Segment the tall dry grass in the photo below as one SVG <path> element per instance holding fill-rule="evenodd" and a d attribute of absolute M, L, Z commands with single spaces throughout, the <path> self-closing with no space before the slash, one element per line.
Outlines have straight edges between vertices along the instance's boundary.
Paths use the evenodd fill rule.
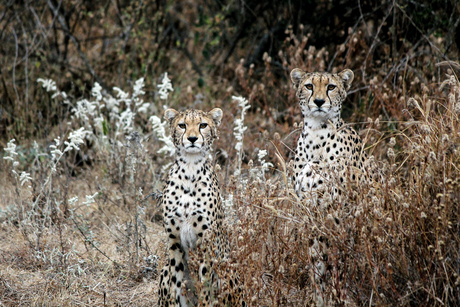
<path fill-rule="evenodd" d="M 308 252 L 313 240 L 321 236 L 326 239 L 329 246 L 326 298 L 330 305 L 415 306 L 454 306 L 459 302 L 460 268 L 459 164 L 460 118 L 460 84 L 452 69 L 455 63 L 440 63 L 450 67 L 442 83 L 430 91 L 426 84 L 424 93 L 401 102 L 400 107 L 404 120 L 391 123 L 369 119 L 363 134 L 368 135 L 368 146 L 373 154 L 380 157 L 377 164 L 383 178 L 365 185 L 348 187 L 344 198 L 334 202 L 328 207 L 307 207 L 298 201 L 289 180 L 289 164 L 280 157 L 273 176 L 265 183 L 250 179 L 244 192 L 235 194 L 238 218 L 233 228 L 232 236 L 234 249 L 233 260 L 240 268 L 239 273 L 244 279 L 244 292 L 250 306 L 302 306 L 312 304 L 316 285 L 313 277 L 315 264 Z M 389 132 L 383 125 L 393 124 L 396 128 Z M 231 188 L 238 192 L 238 182 L 233 182 Z M 377 139 L 376 143 L 369 142 L 370 137 Z"/>

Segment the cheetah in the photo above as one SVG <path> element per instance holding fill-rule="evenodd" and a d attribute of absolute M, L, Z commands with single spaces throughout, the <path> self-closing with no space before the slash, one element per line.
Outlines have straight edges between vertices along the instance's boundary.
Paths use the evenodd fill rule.
<path fill-rule="evenodd" d="M 197 110 L 189 110 L 182 112 L 171 109 L 165 110 L 165 117 L 169 122 L 172 137 L 176 150 L 176 159 L 170 171 L 163 193 L 164 226 L 168 237 L 168 262 L 162 270 L 160 275 L 159 306 L 187 306 L 198 303 L 196 297 L 187 297 L 182 294 L 182 285 L 186 281 L 187 289 L 191 289 L 189 262 L 189 252 L 200 248 L 204 245 L 211 245 L 211 255 L 206 258 L 223 258 L 229 251 L 229 245 L 223 225 L 224 215 L 217 178 L 215 174 L 209 152 L 213 141 L 217 136 L 217 128 L 220 124 L 223 114 L 222 109 L 216 108 L 208 112 Z M 209 277 L 211 273 L 210 265 L 202 258 L 199 269 L 199 275 L 202 281 Z M 211 292 L 203 289 L 200 295 L 200 299 L 210 306 Z"/>
<path fill-rule="evenodd" d="M 321 205 L 327 196 L 330 203 L 341 196 L 348 183 L 358 183 L 366 180 L 367 173 L 365 168 L 367 157 L 363 149 L 363 142 L 354 129 L 340 118 L 341 108 L 354 77 L 353 71 L 347 69 L 335 74 L 324 72 L 315 72 L 309 73 L 297 68 L 291 71 L 290 77 L 296 92 L 304 119 L 302 131 L 298 140 L 293 163 L 293 182 L 296 193 L 303 202 L 310 206 Z M 325 288 L 324 279 L 327 267 L 328 239 L 321 236 L 310 242 L 310 255 L 313 260 L 314 281 L 318 285 L 316 302 L 319 307 L 326 304 L 322 294 Z"/>
<path fill-rule="evenodd" d="M 354 76 L 353 72 L 348 69 L 336 74 L 321 72 L 307 73 L 297 68 L 291 71 L 291 78 L 304 118 L 303 129 L 298 141 L 293 165 L 294 171 L 293 179 L 296 193 L 300 199 L 305 199 L 308 195 L 313 205 L 323 192 L 329 192 L 333 199 L 342 193 L 340 186 L 344 186 L 348 180 L 357 181 L 363 179 L 366 172 L 364 167 L 367 157 L 365 153 L 362 140 L 354 129 L 340 118 L 340 112 Z M 335 179 L 331 174 L 338 175 Z M 347 168 L 353 170 L 348 173 Z"/>

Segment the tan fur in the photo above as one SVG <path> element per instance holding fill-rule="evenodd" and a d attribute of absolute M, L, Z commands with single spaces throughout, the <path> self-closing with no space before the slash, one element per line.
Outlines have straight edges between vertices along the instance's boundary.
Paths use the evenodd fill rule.
<path fill-rule="evenodd" d="M 163 193 L 164 227 L 168 237 L 168 263 L 163 269 L 160 276 L 159 303 L 160 307 L 171 306 L 182 307 L 194 304 L 199 298 L 204 306 L 211 306 L 212 292 L 204 287 L 198 297 L 190 291 L 193 295 L 183 295 L 182 290 L 185 281 L 188 289 L 193 289 L 193 282 L 190 278 L 189 251 L 198 250 L 199 260 L 199 275 L 201 280 L 210 280 L 212 264 L 216 259 L 223 259 L 229 252 L 229 248 L 227 234 L 223 226 L 224 214 L 221 201 L 219 185 L 209 155 L 210 146 L 217 136 L 217 127 L 221 121 L 223 113 L 221 109 L 216 108 L 208 112 L 197 110 L 189 110 L 181 112 L 171 109 L 165 110 L 165 118 L 169 120 L 173 141 L 176 147 L 176 160 L 170 171 Z"/>
<path fill-rule="evenodd" d="M 352 71 L 347 69 L 337 74 L 322 72 L 307 73 L 299 69 L 294 69 L 291 73 L 291 81 L 296 92 L 304 119 L 304 124 L 302 132 L 298 140 L 293 167 L 294 174 L 293 179 L 297 195 L 309 206 L 326 205 L 336 202 L 347 186 L 347 183 L 365 181 L 367 173 L 364 166 L 367 158 L 363 150 L 363 143 L 357 133 L 350 125 L 346 125 L 340 117 L 341 107 L 354 76 Z M 328 257 L 327 238 L 316 238 L 310 248 L 310 255 L 314 263 L 314 279 L 318 286 L 316 306 L 328 305 L 324 298 L 325 278 Z"/>

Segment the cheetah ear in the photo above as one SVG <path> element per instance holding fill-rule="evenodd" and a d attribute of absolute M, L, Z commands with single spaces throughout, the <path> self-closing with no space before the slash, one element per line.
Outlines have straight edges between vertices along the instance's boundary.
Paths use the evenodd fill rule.
<path fill-rule="evenodd" d="M 292 70 L 290 74 L 291 80 L 295 89 L 299 88 L 298 87 L 298 86 L 305 76 L 306 74 L 304 71 L 298 68 L 296 68 Z"/>
<path fill-rule="evenodd" d="M 169 120 L 170 121 L 176 117 L 179 113 L 179 112 L 173 109 L 167 109 L 164 114 L 165 119 Z"/>
<path fill-rule="evenodd" d="M 341 72 L 337 74 L 342 78 L 345 89 L 347 91 L 350 89 L 352 81 L 353 81 L 354 77 L 354 73 L 350 69 L 346 69 Z"/>
<path fill-rule="evenodd" d="M 220 125 L 223 114 L 222 110 L 219 108 L 215 108 L 208 112 L 208 113 L 213 119 L 217 126 L 219 126 Z"/>

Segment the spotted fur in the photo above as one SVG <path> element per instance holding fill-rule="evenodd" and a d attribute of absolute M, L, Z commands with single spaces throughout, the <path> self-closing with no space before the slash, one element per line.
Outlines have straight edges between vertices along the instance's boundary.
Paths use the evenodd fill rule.
<path fill-rule="evenodd" d="M 182 290 L 186 288 L 193 291 L 193 283 L 190 277 L 189 260 L 189 252 L 198 249 L 201 256 L 198 275 L 202 281 L 211 279 L 212 260 L 216 258 L 223 259 L 229 252 L 229 246 L 226 232 L 223 226 L 224 215 L 217 178 L 213 168 L 209 153 L 212 143 L 217 137 L 217 128 L 221 121 L 223 113 L 221 109 L 216 108 L 208 112 L 196 110 L 188 110 L 182 113 L 172 109 L 165 110 L 165 118 L 169 120 L 173 141 L 176 148 L 176 160 L 170 171 L 163 193 L 164 227 L 168 236 L 168 262 L 160 274 L 159 307 L 172 306 L 182 307 L 196 304 L 199 299 L 204 306 L 211 305 L 211 293 L 209 289 L 203 288 L 198 298 L 194 295 L 183 295 Z"/>
<path fill-rule="evenodd" d="M 328 200 L 334 202 L 342 194 L 348 183 L 366 180 L 365 162 L 367 158 L 363 150 L 363 142 L 353 128 L 345 123 L 340 117 L 341 108 L 354 77 L 353 72 L 348 69 L 336 74 L 321 72 L 308 73 L 295 68 L 291 73 L 291 81 L 296 92 L 304 119 L 302 132 L 298 140 L 293 166 L 293 179 L 297 195 L 309 206 L 315 206 L 325 201 L 325 196 L 329 195 Z M 317 306 L 328 305 L 324 297 L 325 283 L 324 279 L 327 267 L 328 251 L 327 238 L 319 237 L 310 244 L 310 256 L 313 260 L 314 279 L 317 285 Z"/>
<path fill-rule="evenodd" d="M 328 191 L 334 199 L 341 192 L 340 187 L 345 185 L 348 180 L 356 180 L 364 174 L 364 163 L 367 155 L 363 152 L 363 142 L 352 127 L 344 123 L 340 116 L 343 101 L 347 96 L 346 92 L 350 87 L 354 74 L 349 68 L 337 74 L 321 72 L 307 73 L 295 68 L 291 73 L 291 79 L 294 85 L 304 119 L 303 129 L 298 141 L 294 161 L 294 180 L 296 192 L 301 199 L 307 197 L 316 202 L 319 192 Z M 347 178 L 348 170 L 352 169 L 351 178 Z M 336 181 L 326 187 L 325 182 Z"/>

